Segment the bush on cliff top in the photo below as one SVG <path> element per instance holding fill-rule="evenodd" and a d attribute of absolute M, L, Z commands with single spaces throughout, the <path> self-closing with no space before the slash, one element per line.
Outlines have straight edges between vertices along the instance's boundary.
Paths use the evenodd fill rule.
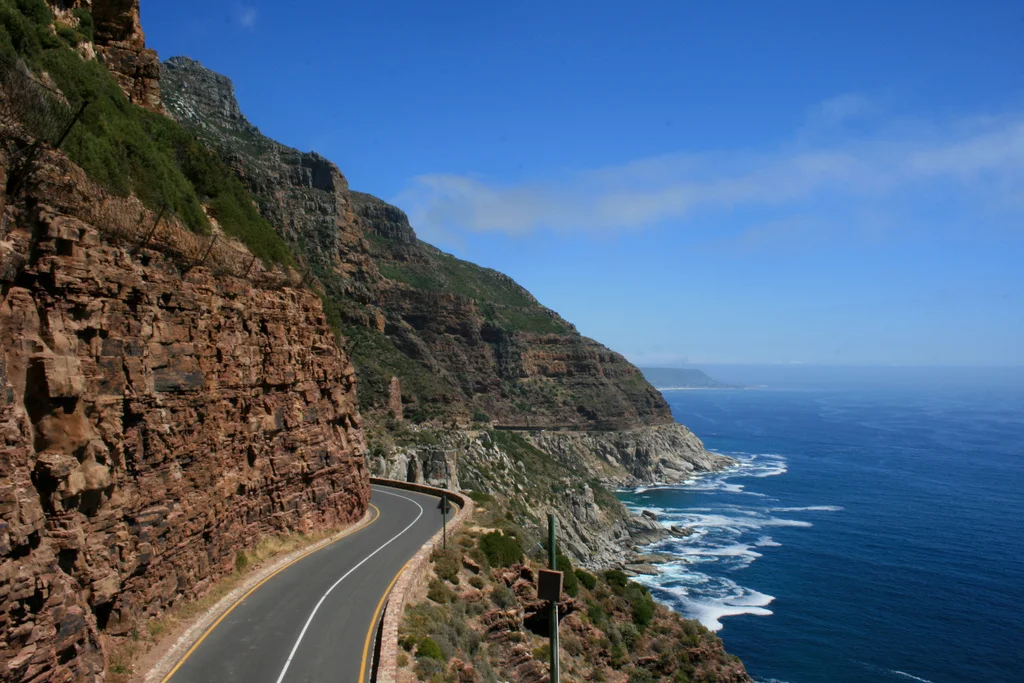
<path fill-rule="evenodd" d="M 240 239 L 266 263 L 291 263 L 291 255 L 281 239 L 259 214 L 239 180 L 214 153 L 202 146 L 174 121 L 129 103 L 111 73 L 97 60 L 85 60 L 70 46 L 92 34 L 92 16 L 86 11 L 76 11 L 79 29 L 59 25 L 61 40 L 54 32 L 54 16 L 43 0 L 0 0 L 0 51 L 10 58 L 22 58 L 34 71 L 45 71 L 74 107 L 85 100 L 89 102 L 78 124 L 72 128 L 61 148 L 96 182 L 115 195 L 134 194 L 154 211 L 166 205 L 193 231 L 202 234 L 209 233 L 209 223 L 201 202 L 205 202 L 211 215 L 219 221 L 225 232 Z"/>

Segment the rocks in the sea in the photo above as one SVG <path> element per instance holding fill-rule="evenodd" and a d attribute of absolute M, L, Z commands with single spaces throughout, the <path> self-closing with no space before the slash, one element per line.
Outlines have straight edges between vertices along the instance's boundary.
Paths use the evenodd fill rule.
<path fill-rule="evenodd" d="M 658 521 L 658 515 L 654 512 L 646 509 L 642 511 L 642 515 L 654 521 Z"/>
<path fill-rule="evenodd" d="M 691 526 L 681 527 L 677 525 L 671 525 L 668 530 L 673 536 L 683 538 L 693 535 L 697 531 Z"/>
<path fill-rule="evenodd" d="M 660 574 L 660 570 L 652 564 L 644 563 L 626 563 L 625 569 L 637 575 L 656 575 Z"/>
<path fill-rule="evenodd" d="M 243 280 L 219 277 L 198 266 L 184 276 L 158 252 L 145 250 L 134 259 L 127 249 L 105 243 L 91 224 L 39 207 L 33 216 L 22 216 L 9 225 L 8 243 L 21 255 L 0 296 L 0 581 L 0 678 L 7 680 L 100 680 L 104 667 L 101 633 L 123 635 L 179 600 L 202 594 L 217 578 L 234 570 L 236 554 L 264 535 L 317 529 L 355 520 L 363 514 L 369 498 L 364 439 L 356 403 L 354 368 L 337 346 L 316 295 L 301 290 L 259 290 Z"/>
<path fill-rule="evenodd" d="M 675 561 L 677 558 L 667 554 L 653 553 L 643 553 L 639 554 L 635 554 L 632 558 L 633 563 L 651 564 L 652 565 L 663 564 Z"/>

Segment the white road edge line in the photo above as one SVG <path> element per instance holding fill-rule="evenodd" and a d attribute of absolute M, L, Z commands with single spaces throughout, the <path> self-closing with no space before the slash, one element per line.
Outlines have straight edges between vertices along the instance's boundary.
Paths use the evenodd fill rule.
<path fill-rule="evenodd" d="M 405 528 L 367 556 L 337 580 L 323 595 L 319 600 L 306 621 L 276 682 L 282 683 L 293 659 L 305 634 L 322 604 L 331 592 L 347 577 L 371 558 L 406 532 L 417 522 L 424 512 L 423 507 L 413 499 L 394 493 L 377 489 L 373 489 L 376 492 L 391 495 L 407 500 L 417 506 L 420 511 L 416 518 Z"/>

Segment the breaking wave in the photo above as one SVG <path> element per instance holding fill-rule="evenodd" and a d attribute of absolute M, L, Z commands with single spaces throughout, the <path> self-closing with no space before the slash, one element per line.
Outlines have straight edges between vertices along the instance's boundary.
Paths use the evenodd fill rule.
<path fill-rule="evenodd" d="M 659 566 L 660 574 L 640 576 L 633 579 L 649 587 L 654 596 L 688 617 L 699 620 L 705 627 L 717 631 L 723 628 L 722 618 L 741 615 L 769 616 L 773 613 L 768 607 L 775 597 L 741 584 L 734 573 L 747 567 L 781 544 L 764 531 L 779 527 L 808 528 L 814 525 L 799 513 L 840 512 L 843 508 L 831 505 L 796 507 L 771 506 L 775 500 L 760 492 L 748 490 L 735 479 L 777 476 L 787 473 L 786 458 L 776 454 L 730 453 L 739 463 L 725 472 L 695 478 L 682 484 L 642 488 L 631 491 L 624 501 L 631 510 L 637 513 L 646 510 L 656 514 L 659 522 L 667 528 L 685 528 L 688 536 L 667 538 L 648 547 L 648 551 L 672 556 L 676 560 Z M 672 489 L 687 493 L 700 492 L 701 506 L 671 507 L 666 491 Z"/>

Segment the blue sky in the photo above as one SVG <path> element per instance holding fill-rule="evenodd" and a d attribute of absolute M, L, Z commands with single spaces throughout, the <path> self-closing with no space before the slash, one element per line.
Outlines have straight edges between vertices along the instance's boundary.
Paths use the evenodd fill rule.
<path fill-rule="evenodd" d="M 1023 365 L 1024 359 L 1024 7 L 1018 2 L 513 2 L 217 2 L 142 0 L 143 28 L 162 58 L 185 53 L 233 79 L 242 109 L 266 134 L 303 150 L 314 149 L 338 163 L 352 186 L 394 202 L 408 212 L 420 237 L 466 259 L 507 272 L 582 331 L 643 364 L 779 363 Z"/>

